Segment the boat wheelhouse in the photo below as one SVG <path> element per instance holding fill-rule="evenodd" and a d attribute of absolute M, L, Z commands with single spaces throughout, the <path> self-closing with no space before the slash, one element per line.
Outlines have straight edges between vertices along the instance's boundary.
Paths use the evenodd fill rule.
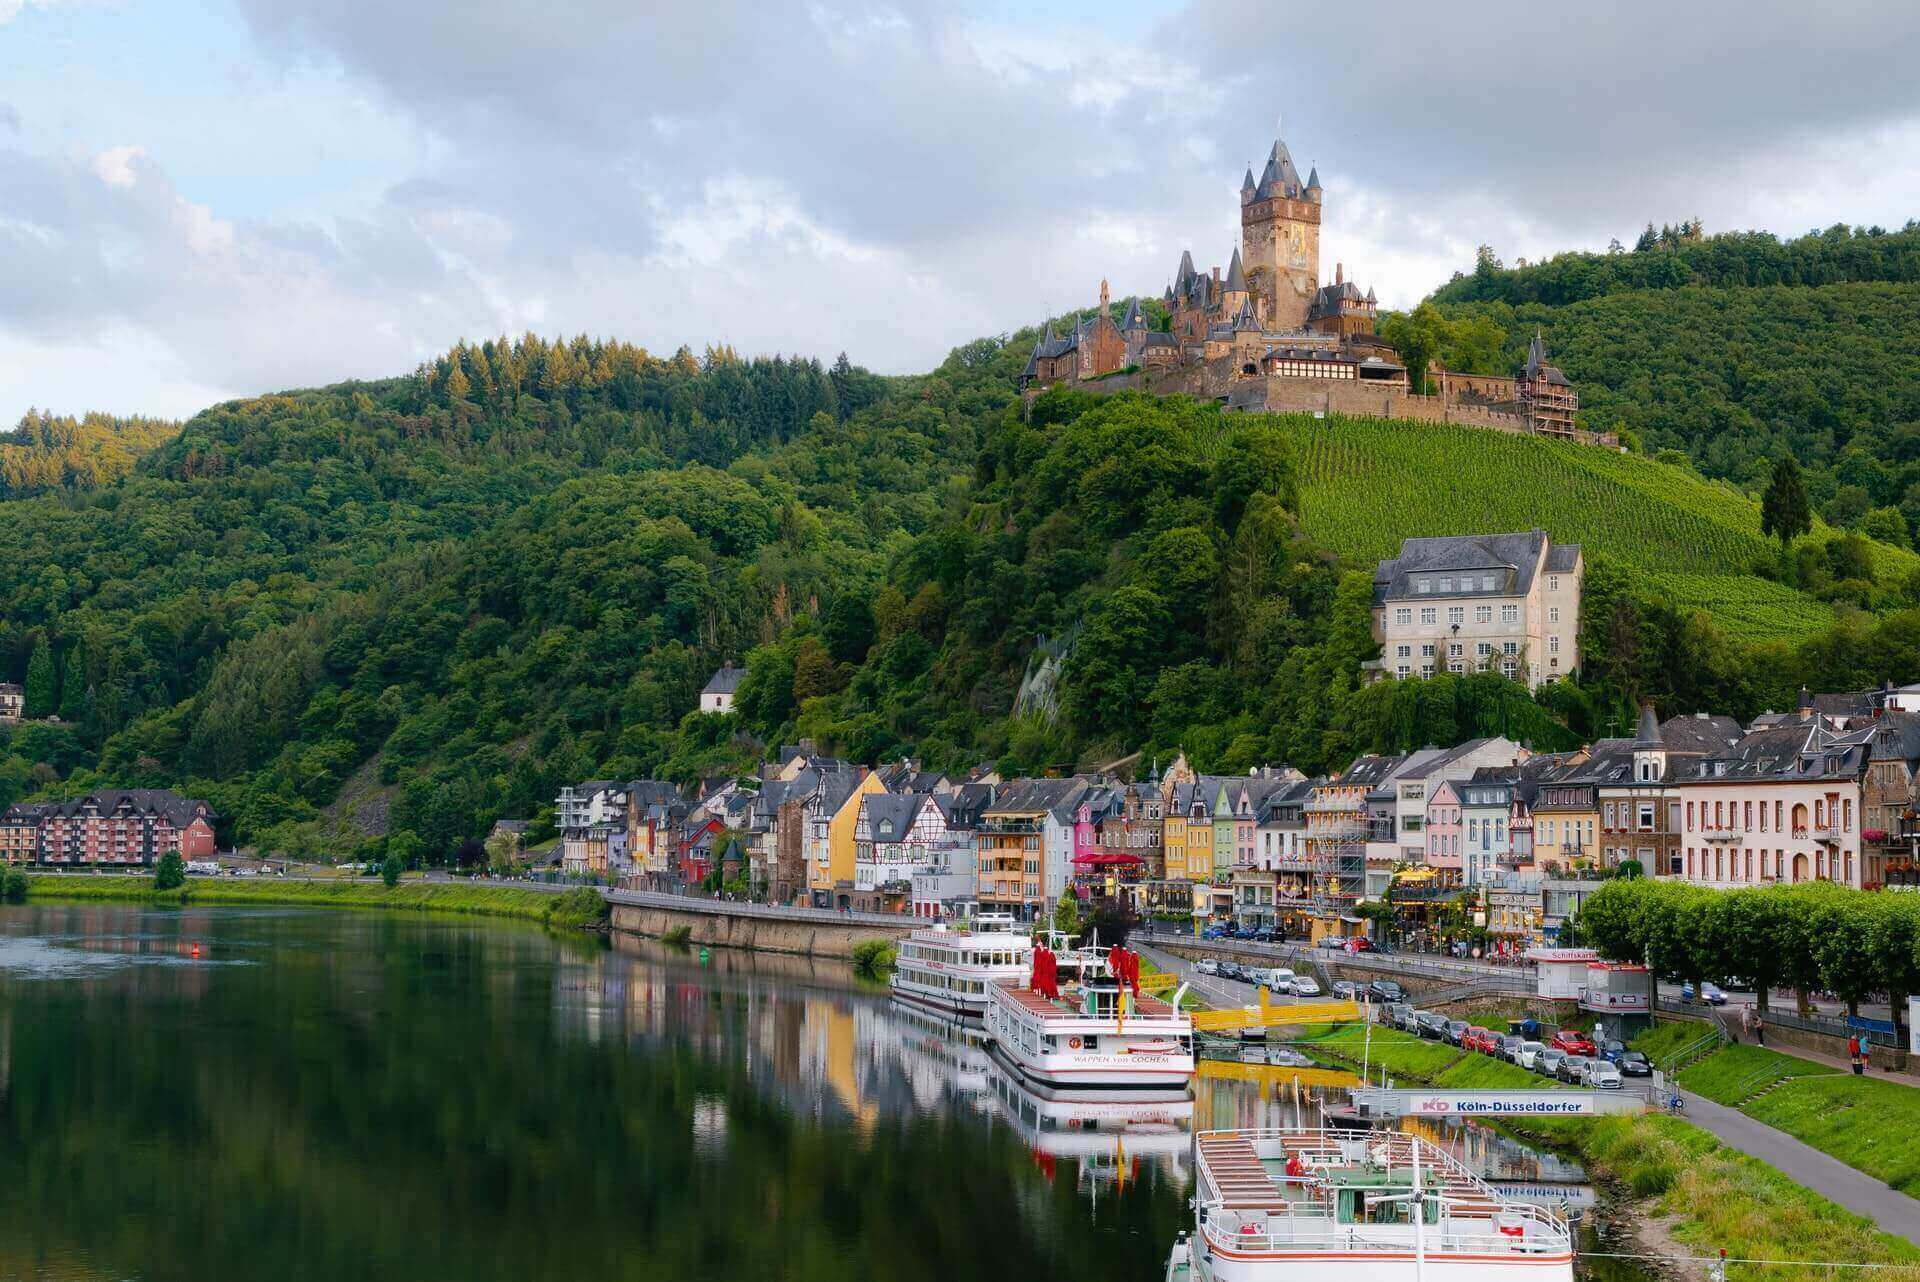
<path fill-rule="evenodd" d="M 1026 976 L 1032 952 L 1032 940 L 1010 914 L 981 914 L 950 926 L 946 923 L 915 930 L 897 947 L 891 986 L 895 998 L 911 1006 L 975 1024 L 981 1023 L 988 1003 L 988 985 L 999 980 Z"/>
<path fill-rule="evenodd" d="M 1063 1098 L 1094 1098 L 1112 1091 L 1185 1093 L 1196 1068 L 1192 1019 L 1178 1008 L 1179 992 L 1171 1002 L 1136 991 L 1137 980 L 1116 975 L 1110 959 L 1124 950 L 1102 955 L 1096 950 L 1081 950 L 1055 957 L 1041 949 L 1033 978 L 1025 980 L 996 980 L 988 989 L 987 1029 L 995 1055 L 1034 1089 Z M 1070 975 L 1063 988 L 1053 979 Z"/>
<path fill-rule="evenodd" d="M 1574 1235 L 1566 1218 L 1542 1207 L 1506 1198 L 1443 1150 L 1411 1134 L 1396 1131 L 1294 1130 L 1205 1131 L 1195 1137 L 1197 1178 L 1195 1231 L 1176 1242 L 1167 1266 L 1167 1282 L 1476 1282 L 1506 1278 L 1516 1282 L 1572 1282 Z"/>

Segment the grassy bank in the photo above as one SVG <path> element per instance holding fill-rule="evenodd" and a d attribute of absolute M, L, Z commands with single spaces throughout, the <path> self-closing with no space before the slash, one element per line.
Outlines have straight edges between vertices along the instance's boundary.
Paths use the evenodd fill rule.
<path fill-rule="evenodd" d="M 1888 1235 L 1761 1162 L 1721 1145 L 1713 1136 L 1677 1118 L 1643 1115 L 1579 1119 L 1539 1119 L 1501 1124 L 1518 1134 L 1571 1151 L 1590 1169 L 1621 1184 L 1640 1200 L 1646 1215 L 1672 1220 L 1671 1235 L 1689 1250 L 1705 1256 L 1723 1247 L 1735 1258 L 1786 1260 L 1843 1260 L 1914 1267 L 1876 1272 L 1876 1277 L 1920 1279 L 1920 1249 Z M 1375 1028 L 1366 1050 L 1369 1063 L 1386 1069 L 1397 1081 L 1458 1087 L 1541 1087 L 1549 1084 L 1541 1077 L 1506 1062 L 1399 1032 Z M 1354 1067 L 1360 1063 L 1365 1029 L 1352 1023 L 1313 1030 L 1297 1044 L 1310 1054 Z M 1833 1277 L 1832 1270 L 1812 1267 L 1732 1265 L 1727 1276 L 1762 1278 L 1774 1282 Z M 1827 1074 L 1779 1088 L 1759 1103 L 1766 1104 L 1786 1091 L 1855 1083 L 1851 1077 Z M 1920 1097 L 1920 1092 L 1886 1082 L 1866 1082 L 1870 1086 Z M 1910 1123 L 1901 1134 L 1917 1133 Z"/>
<path fill-rule="evenodd" d="M 1920 1197 L 1920 1088 L 1871 1075 L 1859 1077 L 1824 1064 L 1747 1044 L 1725 1047 L 1684 1070 L 1678 1079 L 1688 1090 L 1730 1106 L 1912 1196 Z"/>
<path fill-rule="evenodd" d="M 151 877 L 29 875 L 28 899 L 40 901 L 114 901 L 185 905 L 246 904 L 368 908 L 517 918 L 565 927 L 591 926 L 606 918 L 606 902 L 589 889 L 585 893 L 598 903 L 590 905 L 576 890 L 559 895 L 521 887 L 404 881 L 390 889 L 377 879 L 345 879 L 314 882 L 276 879 L 193 878 L 175 891 L 155 891 Z"/>

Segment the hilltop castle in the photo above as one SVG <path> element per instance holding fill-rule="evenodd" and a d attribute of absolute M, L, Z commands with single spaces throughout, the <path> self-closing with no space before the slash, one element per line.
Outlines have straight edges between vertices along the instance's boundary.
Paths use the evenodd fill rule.
<path fill-rule="evenodd" d="M 1099 309 L 1062 334 L 1052 328 L 1038 341 L 1018 381 L 1028 395 L 1065 380 L 1086 384 L 1095 391 L 1137 388 L 1206 396 L 1238 409 L 1325 412 L 1456 422 L 1574 438 L 1601 439 L 1575 429 L 1577 395 L 1568 380 L 1547 361 L 1543 342 L 1537 335 L 1519 378 L 1452 374 L 1435 362 L 1429 366 L 1430 395 L 1415 394 L 1397 352 L 1376 334 L 1377 297 L 1370 287 L 1364 293 L 1337 262 L 1332 284 L 1320 284 L 1320 230 L 1325 195 L 1315 167 L 1303 182 L 1284 141 L 1275 140 L 1258 181 L 1249 166 L 1239 190 L 1241 236 L 1225 270 L 1197 271 L 1191 251 L 1184 251 L 1162 298 L 1167 328 L 1154 328 L 1136 297 L 1116 323 L 1106 280 L 1099 285 Z"/>

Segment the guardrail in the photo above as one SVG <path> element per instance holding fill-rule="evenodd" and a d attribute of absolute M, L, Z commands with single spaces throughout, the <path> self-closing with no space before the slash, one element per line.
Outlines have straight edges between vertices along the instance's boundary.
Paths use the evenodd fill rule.
<path fill-rule="evenodd" d="M 1302 962 L 1317 966 L 1333 965 L 1376 973 L 1389 979 L 1410 975 L 1459 983 L 1471 981 L 1484 982 L 1497 991 L 1532 995 L 1535 989 L 1534 972 L 1409 954 L 1351 953 L 1295 944 L 1265 944 L 1241 940 L 1211 940 L 1174 932 L 1142 931 L 1156 946 L 1188 948 L 1214 955 Z"/>

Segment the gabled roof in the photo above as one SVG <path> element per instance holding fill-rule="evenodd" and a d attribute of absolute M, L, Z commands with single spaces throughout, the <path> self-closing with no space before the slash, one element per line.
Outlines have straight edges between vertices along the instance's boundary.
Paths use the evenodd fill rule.
<path fill-rule="evenodd" d="M 1131 303 L 1121 328 L 1125 331 L 1138 331 L 1148 329 L 1138 298 L 1134 298 Z"/>
<path fill-rule="evenodd" d="M 1419 781 L 1428 778 L 1436 771 L 1475 752 L 1494 741 L 1490 737 L 1478 737 L 1463 742 L 1450 748 L 1440 749 L 1429 748 L 1410 755 L 1410 759 L 1393 775 L 1395 780 Z"/>
<path fill-rule="evenodd" d="M 746 670 L 727 663 L 716 671 L 702 690 L 702 694 L 725 694 L 730 695 L 736 692 L 746 674 Z"/>
<path fill-rule="evenodd" d="M 1727 716 L 1711 716 L 1701 713 L 1671 717 L 1659 727 L 1661 738 L 1670 753 L 1701 754 L 1724 750 L 1737 743 L 1744 733 L 1738 722 Z"/>
<path fill-rule="evenodd" d="M 92 805 L 105 815 L 125 806 L 135 814 L 152 815 L 165 819 L 175 828 L 185 827 L 199 817 L 211 821 L 216 817 L 210 806 L 202 800 L 186 798 L 170 790 L 152 789 L 110 789 L 91 792 L 60 802 L 48 803 L 42 814 L 74 817 Z"/>
<path fill-rule="evenodd" d="M 1250 300 L 1243 302 L 1232 323 L 1233 332 L 1258 332 L 1262 328 L 1253 311 Z"/>
<path fill-rule="evenodd" d="M 899 843 L 911 829 L 923 806 L 929 802 L 929 793 L 872 793 L 865 796 L 862 806 L 870 839 L 877 843 Z"/>

